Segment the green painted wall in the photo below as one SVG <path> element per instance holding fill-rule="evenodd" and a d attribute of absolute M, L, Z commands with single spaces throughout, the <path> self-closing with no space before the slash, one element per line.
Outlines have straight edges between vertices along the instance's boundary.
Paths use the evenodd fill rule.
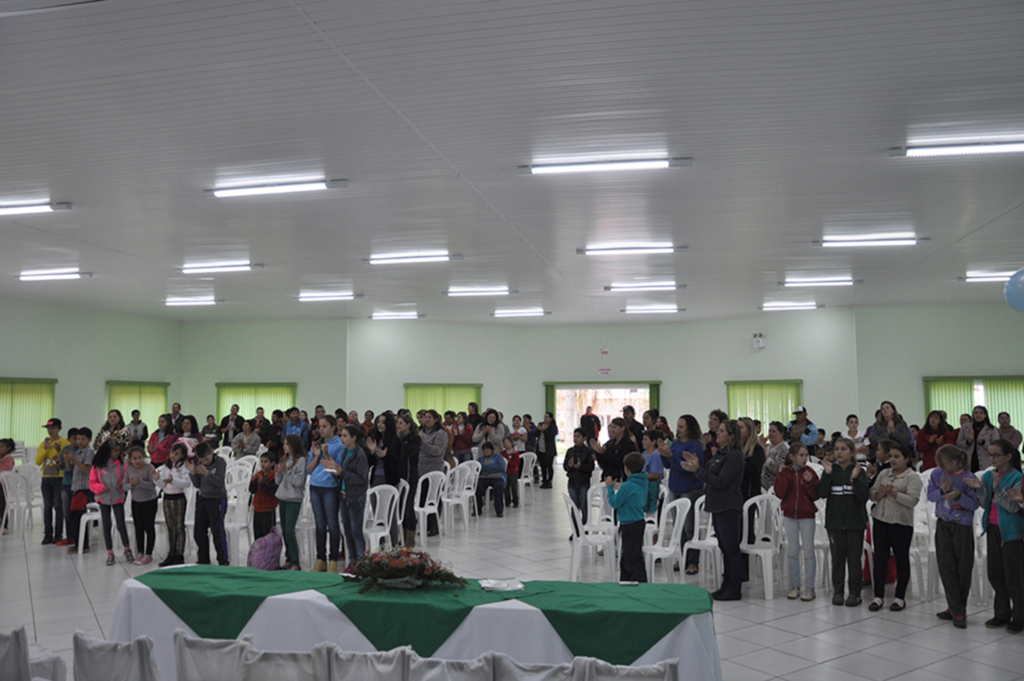
<path fill-rule="evenodd" d="M 178 369 L 181 355 L 181 323 L 76 308 L 38 304 L 0 298 L 0 377 L 57 378 L 55 393 L 55 415 L 62 419 L 66 427 L 88 426 L 94 431 L 102 425 L 106 412 L 106 380 L 169 382 L 168 399 L 173 402 L 180 395 L 181 381 Z M 40 427 L 40 441 L 46 432 Z"/>

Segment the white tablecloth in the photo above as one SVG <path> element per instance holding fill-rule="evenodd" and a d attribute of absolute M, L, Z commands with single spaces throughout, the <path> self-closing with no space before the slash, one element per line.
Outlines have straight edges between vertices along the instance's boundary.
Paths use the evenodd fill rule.
<path fill-rule="evenodd" d="M 476 607 L 434 654 L 436 658 L 471 660 L 488 651 L 506 653 L 520 662 L 556 664 L 571 662 L 573 655 L 539 609 L 519 601 L 509 600 Z M 308 590 L 269 597 L 260 605 L 238 637 L 251 636 L 257 649 L 285 651 L 308 651 L 322 641 L 333 642 L 345 651 L 372 652 L 376 649 L 345 615 L 320 592 Z M 149 635 L 154 641 L 154 652 L 164 681 L 175 681 L 173 633 L 177 628 L 196 634 L 142 582 L 130 579 L 122 583 L 116 603 L 110 640 L 127 642 L 140 635 Z M 675 658 L 679 658 L 679 677 L 681 681 L 723 681 L 712 612 L 689 616 L 654 645 L 633 664 L 644 665 Z"/>

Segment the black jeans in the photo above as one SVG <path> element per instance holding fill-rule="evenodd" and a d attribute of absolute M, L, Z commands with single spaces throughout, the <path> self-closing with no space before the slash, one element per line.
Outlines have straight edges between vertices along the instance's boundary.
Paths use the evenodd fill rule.
<path fill-rule="evenodd" d="M 197 495 L 196 502 L 194 536 L 197 546 L 197 564 L 210 564 L 210 552 L 209 543 L 212 538 L 219 565 L 228 565 L 226 550 L 223 513 L 222 506 L 224 499 L 216 498 L 206 498 Z"/>
<path fill-rule="evenodd" d="M 1022 547 L 1024 547 L 1024 540 L 1018 540 L 1003 542 L 998 525 L 989 524 L 986 532 L 988 559 L 987 574 L 994 591 L 994 615 L 996 619 L 1011 620 L 1015 622 L 1024 622 L 1024 572 L 1022 572 Z"/>
<path fill-rule="evenodd" d="M 642 520 L 620 526 L 621 536 L 620 581 L 648 582 L 647 578 L 644 559 L 642 550 L 646 524 L 644 520 Z"/>
<path fill-rule="evenodd" d="M 111 505 L 101 503 L 99 505 L 101 513 L 102 524 L 105 546 L 108 552 L 113 550 L 112 528 L 111 511 L 113 511 L 114 519 L 116 523 L 119 536 L 125 549 L 130 549 L 130 543 L 125 521 L 124 504 L 120 503 Z"/>
<path fill-rule="evenodd" d="M 504 493 L 505 483 L 503 479 L 499 477 L 481 477 L 478 481 L 476 493 L 476 502 L 478 515 L 482 514 L 487 489 L 490 487 L 492 491 L 493 500 L 495 511 L 497 515 L 503 515 L 504 507 Z"/>
<path fill-rule="evenodd" d="M 275 512 L 272 508 L 271 510 L 262 512 L 253 512 L 253 525 L 254 541 L 270 533 L 271 528 L 275 526 Z"/>
<path fill-rule="evenodd" d="M 974 564 L 975 540 L 972 526 L 939 519 L 936 526 L 935 545 L 938 569 L 945 593 L 948 607 L 952 615 L 966 615 L 966 606 L 971 585 L 972 572 Z"/>
<path fill-rule="evenodd" d="M 731 509 L 712 513 L 712 520 L 719 547 L 723 555 L 724 569 L 724 578 L 721 591 L 729 595 L 740 595 L 742 586 L 742 569 L 743 563 L 740 549 L 742 529 L 742 509 Z"/>
<path fill-rule="evenodd" d="M 864 551 L 864 538 L 865 530 L 842 530 L 828 530 L 832 568 L 832 577 L 834 594 L 842 596 L 844 592 L 844 579 L 848 571 L 849 595 L 859 597 L 863 584 L 863 570 L 862 555 Z M 884 588 L 885 580 L 883 576 L 881 580 Z"/>
<path fill-rule="evenodd" d="M 541 484 L 549 484 L 552 482 L 554 473 L 553 466 L 555 455 L 555 453 L 538 453 L 538 463 L 540 464 L 542 477 Z"/>
<path fill-rule="evenodd" d="M 132 516 L 134 524 L 137 550 L 140 555 L 152 555 L 154 549 L 156 537 L 155 524 L 158 503 L 156 499 L 140 502 L 132 501 Z"/>
<path fill-rule="evenodd" d="M 914 527 L 884 522 L 875 518 L 873 522 L 874 559 L 873 576 L 873 589 L 875 598 L 884 598 L 890 551 L 894 555 L 897 569 L 897 579 L 895 593 L 895 598 L 904 600 L 911 575 L 910 559 L 909 554 L 914 535 Z"/>
<path fill-rule="evenodd" d="M 43 477 L 41 483 L 41 490 L 43 502 L 44 537 L 60 540 L 64 529 L 63 504 L 61 491 L 63 482 L 63 477 Z"/>

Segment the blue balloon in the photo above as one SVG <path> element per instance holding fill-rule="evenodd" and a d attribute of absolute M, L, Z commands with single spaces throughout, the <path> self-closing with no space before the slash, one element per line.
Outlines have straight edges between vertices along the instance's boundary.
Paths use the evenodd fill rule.
<path fill-rule="evenodd" d="M 1021 269 L 1011 276 L 1010 280 L 1006 284 L 1004 290 L 1004 295 L 1009 305 L 1019 312 L 1024 313 L 1024 269 Z"/>

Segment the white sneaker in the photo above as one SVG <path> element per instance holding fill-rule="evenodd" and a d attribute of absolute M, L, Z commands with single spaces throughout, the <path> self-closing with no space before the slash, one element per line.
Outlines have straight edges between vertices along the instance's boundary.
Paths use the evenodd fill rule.
<path fill-rule="evenodd" d="M 800 597 L 802 601 L 811 601 L 816 598 L 816 594 L 814 589 L 804 589 Z"/>
<path fill-rule="evenodd" d="M 791 600 L 797 599 L 801 593 L 798 588 L 794 588 L 789 591 L 787 598 Z"/>

